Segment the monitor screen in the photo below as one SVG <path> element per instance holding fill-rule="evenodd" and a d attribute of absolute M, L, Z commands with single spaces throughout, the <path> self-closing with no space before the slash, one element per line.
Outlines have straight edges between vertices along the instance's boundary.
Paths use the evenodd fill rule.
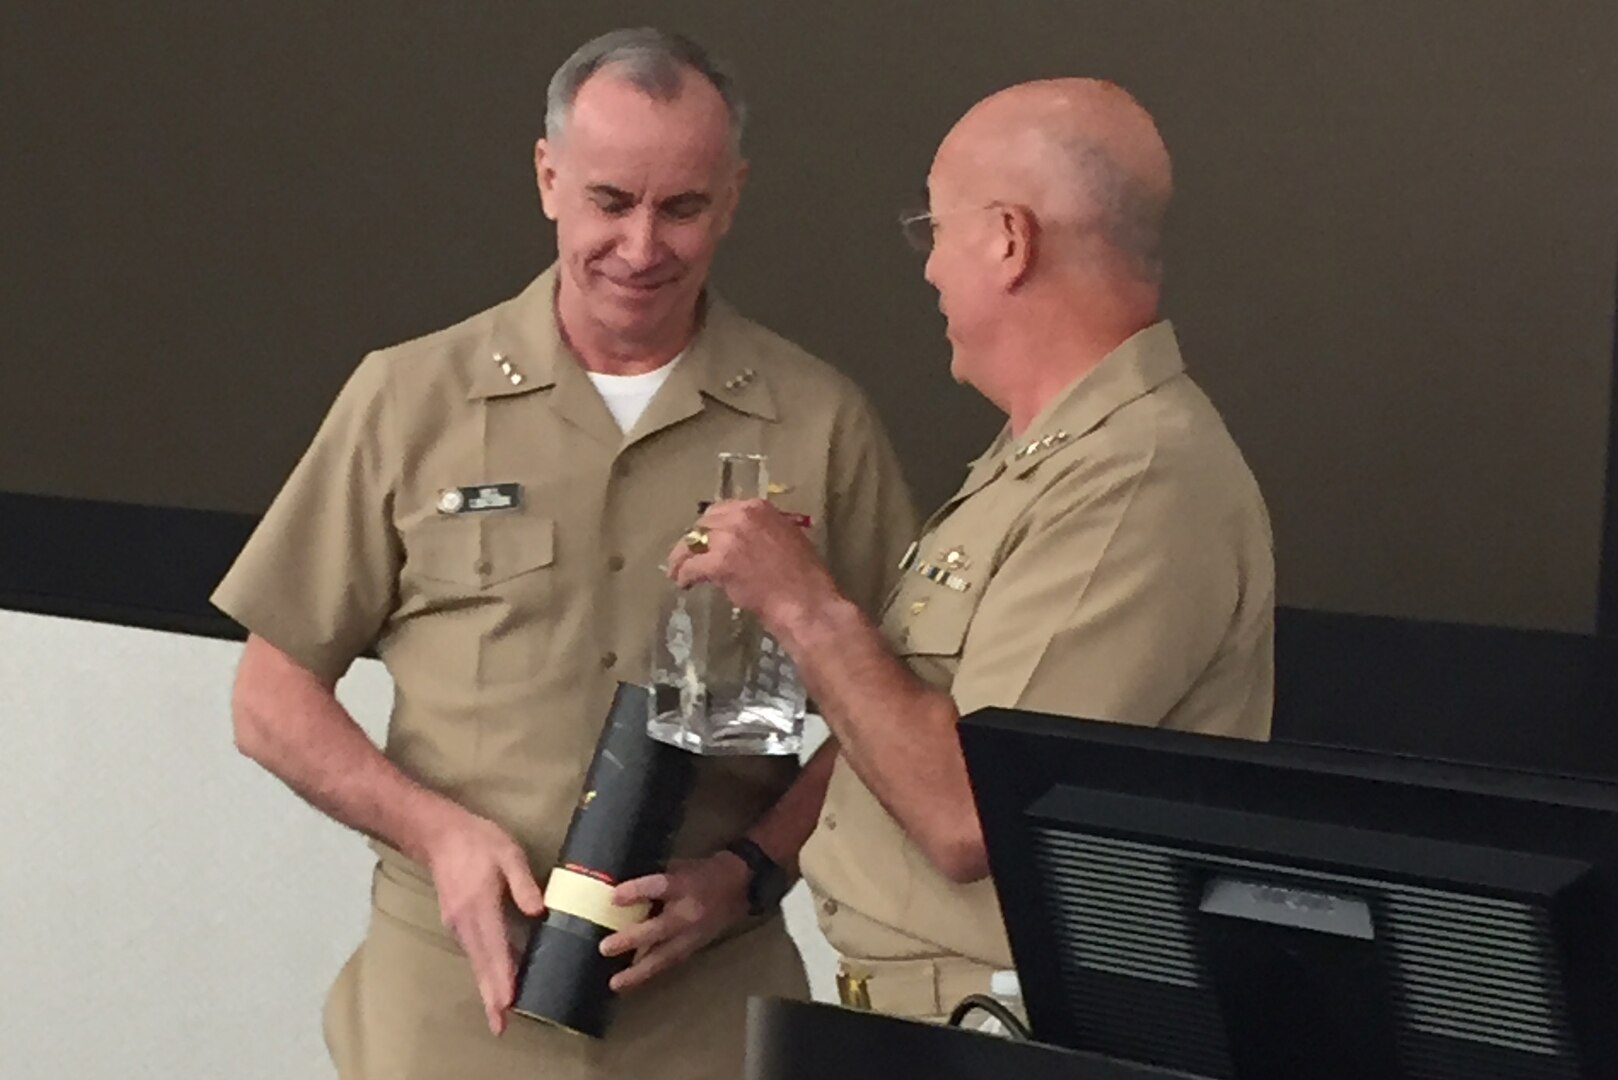
<path fill-rule="evenodd" d="M 1589 1078 L 1618 1076 L 1609 1006 L 1618 994 L 1618 889 L 1618 789 L 1595 783 L 1362 753 L 1253 743 L 1005 710 L 983 710 L 963 720 L 962 736 L 1011 942 L 1036 1037 L 1059 1045 L 1230 1080 Z"/>

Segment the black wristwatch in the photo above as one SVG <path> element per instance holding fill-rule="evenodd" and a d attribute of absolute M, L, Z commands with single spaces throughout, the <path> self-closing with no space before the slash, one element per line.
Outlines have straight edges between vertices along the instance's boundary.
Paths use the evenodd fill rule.
<path fill-rule="evenodd" d="M 766 914 L 778 907 L 792 883 L 783 869 L 756 843 L 745 837 L 740 837 L 727 844 L 723 850 L 734 854 L 747 865 L 750 875 L 747 890 L 747 896 L 750 914 L 757 916 Z"/>

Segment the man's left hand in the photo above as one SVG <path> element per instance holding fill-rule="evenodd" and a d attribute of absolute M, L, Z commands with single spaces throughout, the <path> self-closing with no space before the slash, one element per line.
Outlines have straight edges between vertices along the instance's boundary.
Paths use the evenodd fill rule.
<path fill-rule="evenodd" d="M 615 888 L 613 899 L 618 907 L 650 901 L 657 905 L 656 913 L 645 921 L 607 937 L 600 945 L 603 955 L 614 956 L 635 952 L 631 966 L 613 977 L 610 984 L 613 991 L 626 992 L 640 986 L 687 959 L 748 915 L 747 888 L 751 871 L 738 856 L 721 851 L 704 859 L 673 861 L 666 872 L 626 881 Z"/>

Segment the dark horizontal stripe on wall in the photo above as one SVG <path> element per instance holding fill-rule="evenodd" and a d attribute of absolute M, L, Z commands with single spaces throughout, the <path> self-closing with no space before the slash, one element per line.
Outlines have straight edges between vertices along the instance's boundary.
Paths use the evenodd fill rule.
<path fill-rule="evenodd" d="M 210 594 L 246 540 L 257 520 L 249 515 L 8 493 L 0 493 L 0 608 L 206 636 L 241 639 L 244 631 L 207 602 Z"/>
<path fill-rule="evenodd" d="M 1536 770 L 1618 778 L 1618 670 L 1618 644 L 1613 638 L 1284 609 L 1277 616 L 1276 738 L 1514 766 Z"/>
<path fill-rule="evenodd" d="M 1277 621 L 1276 738 L 1501 764 L 1540 770 L 1618 777 L 1618 671 L 1618 647 L 1614 639 L 1283 609 Z M 0 608 L 225 638 L 242 637 L 242 629 L 211 607 L 207 598 L 242 546 L 256 521 L 247 515 L 0 493 Z"/>

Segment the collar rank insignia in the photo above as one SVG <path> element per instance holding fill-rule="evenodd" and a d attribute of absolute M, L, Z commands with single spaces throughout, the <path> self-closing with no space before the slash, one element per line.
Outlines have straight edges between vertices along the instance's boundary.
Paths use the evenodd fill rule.
<path fill-rule="evenodd" d="M 1012 456 L 1013 461 L 1023 460 L 1035 454 L 1066 442 L 1071 437 L 1063 430 L 1059 430 L 1041 438 L 1033 440 L 1015 451 Z"/>
<path fill-rule="evenodd" d="M 501 352 L 494 352 L 491 359 L 499 366 L 502 372 L 513 386 L 520 386 L 524 380 L 523 375 L 515 370 L 505 354 Z"/>

